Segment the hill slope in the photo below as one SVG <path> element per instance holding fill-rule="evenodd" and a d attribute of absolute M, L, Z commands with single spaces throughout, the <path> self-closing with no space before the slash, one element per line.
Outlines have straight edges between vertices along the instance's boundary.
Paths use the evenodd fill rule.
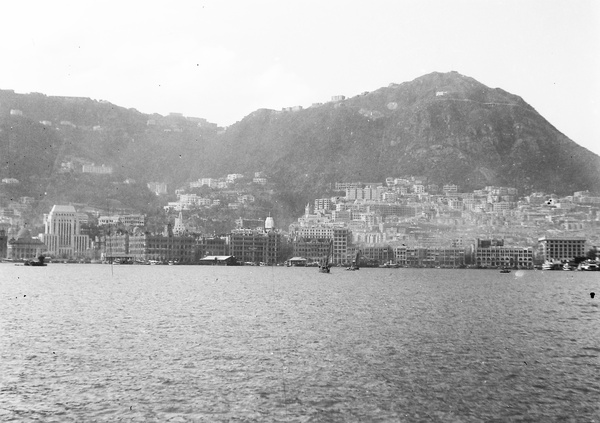
<path fill-rule="evenodd" d="M 428 74 L 409 82 L 394 84 L 363 95 L 294 112 L 257 110 L 219 134 L 214 126 L 201 119 L 145 114 L 108 103 L 84 98 L 48 97 L 42 94 L 18 94 L 0 89 L 0 176 L 22 180 L 21 195 L 41 197 L 51 191 L 54 197 L 46 201 L 97 201 L 117 190 L 113 184 L 131 177 L 142 187 L 149 181 L 167 182 L 171 189 L 203 176 L 219 177 L 229 173 L 266 172 L 278 188 L 280 201 L 300 213 L 306 201 L 316 195 L 322 195 L 332 183 L 340 181 L 382 182 L 384 178 L 411 175 L 426 177 L 429 184 L 458 184 L 463 191 L 490 185 L 514 186 L 523 194 L 534 190 L 566 194 L 579 190 L 597 191 L 600 184 L 600 157 L 573 142 L 562 134 L 519 97 L 499 89 L 492 89 L 469 77 L 451 72 Z M 106 181 L 102 192 L 91 195 L 96 188 L 92 178 L 66 178 L 60 174 L 62 164 L 67 162 L 104 164 L 113 167 L 114 175 Z M 119 200 L 136 197 L 123 194 Z M 138 201 L 148 201 L 143 194 Z"/>
<path fill-rule="evenodd" d="M 228 129 L 219 141 L 220 153 L 228 158 L 218 164 L 228 170 L 268 169 L 288 186 L 321 187 L 332 181 L 382 181 L 386 176 L 418 175 L 427 177 L 432 184 L 455 183 L 465 190 L 490 185 L 516 186 L 523 192 L 539 190 L 564 194 L 586 189 L 594 190 L 600 180 L 600 158 L 567 138 L 562 134 L 519 97 L 498 89 L 492 89 L 471 78 L 452 72 L 430 74 L 405 83 L 391 86 L 339 102 L 294 112 L 257 111 Z"/>

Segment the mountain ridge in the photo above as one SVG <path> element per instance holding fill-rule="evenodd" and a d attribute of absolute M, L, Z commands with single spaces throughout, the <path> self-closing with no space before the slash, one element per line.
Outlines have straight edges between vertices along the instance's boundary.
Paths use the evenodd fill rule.
<path fill-rule="evenodd" d="M 113 180 L 133 179 L 143 184 L 152 181 L 167 182 L 173 189 L 201 177 L 218 177 L 230 173 L 265 172 L 286 200 L 300 207 L 312 196 L 323 195 L 334 182 L 382 182 L 387 177 L 419 175 L 435 185 L 456 184 L 464 191 L 490 185 L 513 186 L 521 192 L 542 191 L 566 195 L 579 190 L 597 191 L 600 184 L 600 157 L 575 143 L 559 131 L 523 99 L 500 88 L 490 88 L 470 77 L 454 72 L 434 72 L 400 84 L 393 84 L 349 98 L 295 111 L 255 110 L 223 131 L 199 118 L 188 118 L 178 115 L 145 114 L 107 102 L 81 98 L 46 96 L 42 94 L 16 94 L 9 90 L 0 90 L 0 169 L 2 177 L 14 177 L 23 181 L 25 188 L 41 195 L 56 178 L 62 163 L 75 158 L 108 165 L 114 168 Z M 11 115 L 17 108 L 23 115 Z"/>

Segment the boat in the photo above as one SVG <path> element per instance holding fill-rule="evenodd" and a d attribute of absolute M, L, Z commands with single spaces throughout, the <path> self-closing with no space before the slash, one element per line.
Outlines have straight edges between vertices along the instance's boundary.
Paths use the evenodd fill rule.
<path fill-rule="evenodd" d="M 47 265 L 44 261 L 46 256 L 40 255 L 37 260 L 38 261 L 32 260 L 26 260 L 23 265 L 26 266 L 47 266 Z"/>
<path fill-rule="evenodd" d="M 355 271 L 355 270 L 359 270 L 359 264 L 360 250 L 357 250 L 355 258 L 352 263 L 346 270 Z"/>
<path fill-rule="evenodd" d="M 559 262 L 547 260 L 542 264 L 542 270 L 562 270 L 563 266 L 564 265 L 560 262 Z"/>
<path fill-rule="evenodd" d="M 507 268 L 502 268 L 501 270 L 500 268 L 500 273 L 511 273 L 511 270 Z"/>
<path fill-rule="evenodd" d="M 598 265 L 594 262 L 588 261 L 584 261 L 586 262 L 581 262 L 578 267 L 577 270 L 584 271 L 598 271 L 599 269 Z"/>
<path fill-rule="evenodd" d="M 320 261 L 319 266 L 319 272 L 322 273 L 330 273 L 331 263 L 330 265 L 330 260 L 332 253 L 333 243 L 334 242 L 330 241 L 329 249 L 327 254 L 325 258 Z"/>

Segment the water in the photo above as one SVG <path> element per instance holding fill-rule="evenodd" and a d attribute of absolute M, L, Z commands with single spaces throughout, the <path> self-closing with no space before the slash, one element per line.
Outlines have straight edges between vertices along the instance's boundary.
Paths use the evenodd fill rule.
<path fill-rule="evenodd" d="M 353 273 L 336 268 L 324 275 L 315 268 L 179 266 L 127 266 L 52 264 L 42 269 L 0 263 L 0 421 L 43 422 L 399 422 L 600 422 L 600 273 L 523 271 L 506 274 L 483 270 L 365 269 Z"/>

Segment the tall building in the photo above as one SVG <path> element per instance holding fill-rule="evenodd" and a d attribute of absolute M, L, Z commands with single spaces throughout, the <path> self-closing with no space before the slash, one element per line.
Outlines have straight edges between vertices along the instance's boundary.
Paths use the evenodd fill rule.
<path fill-rule="evenodd" d="M 70 205 L 54 205 L 51 211 L 48 215 L 44 215 L 45 232 L 43 235 L 43 240 L 49 254 L 56 257 L 67 258 L 83 257 L 87 255 L 89 248 L 89 239 L 88 235 L 82 235 L 80 225 L 79 217 L 74 207 Z"/>
<path fill-rule="evenodd" d="M 8 237 L 5 230 L 4 229 L 0 229 L 0 258 L 6 258 L 7 256 L 7 247 Z"/>

